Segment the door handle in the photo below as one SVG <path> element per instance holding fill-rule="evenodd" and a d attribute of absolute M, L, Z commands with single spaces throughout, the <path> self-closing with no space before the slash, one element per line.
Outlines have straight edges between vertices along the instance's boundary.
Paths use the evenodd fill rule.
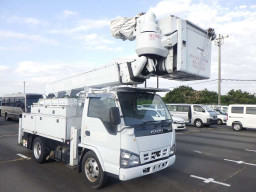
<path fill-rule="evenodd" d="M 90 131 L 85 131 L 85 135 L 88 136 L 90 136 Z"/>

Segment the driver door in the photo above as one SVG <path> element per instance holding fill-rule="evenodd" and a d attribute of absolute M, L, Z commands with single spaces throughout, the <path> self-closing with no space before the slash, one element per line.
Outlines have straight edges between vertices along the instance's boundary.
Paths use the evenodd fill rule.
<path fill-rule="evenodd" d="M 116 107 L 116 100 L 113 94 L 92 94 L 87 97 L 83 116 L 82 125 L 82 131 L 81 135 L 82 139 L 82 143 L 95 147 L 99 152 L 103 161 L 104 165 L 106 171 L 115 174 L 119 174 L 119 170 L 120 146 L 120 133 L 116 131 L 113 131 L 110 126 L 110 121 L 109 112 L 111 107 Z"/>
<path fill-rule="evenodd" d="M 205 110 L 199 105 L 193 105 L 192 120 L 191 124 L 192 123 L 196 120 L 194 119 L 200 119 L 204 122 L 202 123 L 205 123 L 205 117 L 204 119 L 205 114 Z"/>

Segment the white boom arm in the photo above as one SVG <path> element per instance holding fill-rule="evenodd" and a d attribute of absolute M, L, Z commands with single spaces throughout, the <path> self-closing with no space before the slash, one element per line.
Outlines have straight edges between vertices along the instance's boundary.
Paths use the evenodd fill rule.
<path fill-rule="evenodd" d="M 113 36 L 125 40 L 127 39 L 132 40 L 136 39 L 136 52 L 139 57 L 133 60 L 121 61 L 116 61 L 112 64 L 107 66 L 90 71 L 46 85 L 46 94 L 55 94 L 55 96 L 59 96 L 64 93 L 70 95 L 87 87 L 102 88 L 102 87 L 122 85 L 131 85 L 143 83 L 147 79 L 153 76 L 157 76 L 168 79 L 183 80 L 197 80 L 210 78 L 211 58 L 211 41 L 216 37 L 213 29 L 204 30 L 190 22 L 174 16 L 170 16 L 156 21 L 155 15 L 151 12 L 144 14 L 140 14 L 133 18 L 121 18 L 111 22 L 111 31 Z"/>

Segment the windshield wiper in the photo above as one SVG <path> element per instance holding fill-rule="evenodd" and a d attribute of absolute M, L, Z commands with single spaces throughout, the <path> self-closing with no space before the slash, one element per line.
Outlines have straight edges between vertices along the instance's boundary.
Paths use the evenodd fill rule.
<path fill-rule="evenodd" d="M 164 119 L 166 120 L 161 120 L 161 122 L 171 121 L 171 119 Z"/>
<path fill-rule="evenodd" d="M 168 126 L 169 125 L 173 122 L 172 121 L 171 119 L 167 119 L 165 120 L 161 120 L 161 124 L 168 122 Z"/>

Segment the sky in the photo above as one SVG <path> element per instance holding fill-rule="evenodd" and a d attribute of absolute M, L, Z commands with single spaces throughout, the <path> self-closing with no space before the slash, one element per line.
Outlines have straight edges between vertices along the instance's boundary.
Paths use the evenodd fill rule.
<path fill-rule="evenodd" d="M 85 0 L 75 0 L 71 1 L 65 0 L 44 0 L 38 1 L 26 0 L 0 0 L 0 94 L 23 92 L 23 82 L 26 81 L 26 92 L 35 93 L 44 93 L 45 84 L 105 65 L 116 59 L 136 56 L 135 49 L 135 41 L 122 41 L 111 36 L 110 29 L 110 21 L 121 16 L 132 17 L 141 12 L 153 11 L 158 19 L 170 15 L 175 15 L 183 19 L 187 19 L 206 29 L 210 27 L 214 28 L 217 34 L 229 35 L 222 47 L 222 79 L 256 80 L 256 2 L 252 0 L 214 1 L 194 0 L 132 0 L 128 1 L 108 0 L 89 1 Z M 160 87 L 172 89 L 181 85 L 188 85 L 197 90 L 207 89 L 211 91 L 217 91 L 218 65 L 218 47 L 212 43 L 211 80 L 183 82 L 160 80 Z M 226 94 L 230 89 L 238 89 L 252 93 L 256 93 L 255 81 L 230 81 L 222 80 L 222 93 Z M 146 83 L 152 87 L 156 87 L 156 82 L 154 78 Z"/>

